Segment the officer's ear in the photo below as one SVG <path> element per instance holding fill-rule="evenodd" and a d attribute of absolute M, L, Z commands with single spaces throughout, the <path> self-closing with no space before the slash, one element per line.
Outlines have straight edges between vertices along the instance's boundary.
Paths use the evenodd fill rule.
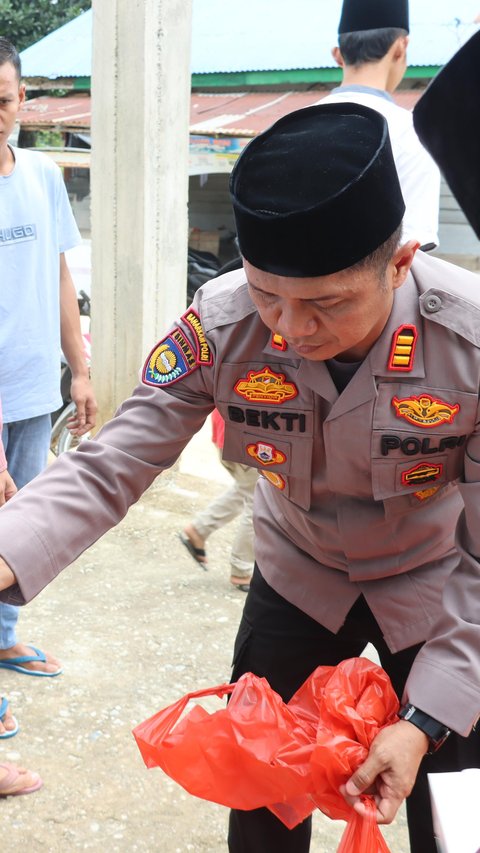
<path fill-rule="evenodd" d="M 345 64 L 342 54 L 339 47 L 335 46 L 331 51 L 331 54 L 333 58 L 339 67 L 344 68 Z"/>
<path fill-rule="evenodd" d="M 406 243 L 397 249 L 390 262 L 392 274 L 392 284 L 394 289 L 400 287 L 404 282 L 410 269 L 416 253 L 420 246 L 419 241 L 411 240 Z"/>

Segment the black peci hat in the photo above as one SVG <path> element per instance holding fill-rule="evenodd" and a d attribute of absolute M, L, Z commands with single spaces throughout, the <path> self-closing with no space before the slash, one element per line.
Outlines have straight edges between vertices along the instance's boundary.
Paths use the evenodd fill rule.
<path fill-rule="evenodd" d="M 409 13 L 408 0 L 344 0 L 338 32 L 340 34 L 374 29 L 399 28 L 409 31 Z"/>
<path fill-rule="evenodd" d="M 478 31 L 453 57 L 436 76 L 416 105 L 413 113 L 415 129 L 421 141 L 441 169 L 450 188 L 479 239 L 480 237 L 480 126 L 479 103 L 480 81 L 480 31 Z"/>
<path fill-rule="evenodd" d="M 299 110 L 286 115 L 248 144 L 237 161 L 229 181 L 241 255 L 255 267 L 281 276 L 308 277 L 327 275 L 349 267 L 366 257 L 390 237 L 402 221 L 405 207 L 393 158 L 386 121 L 380 113 L 361 105 L 347 103 L 319 105 Z"/>

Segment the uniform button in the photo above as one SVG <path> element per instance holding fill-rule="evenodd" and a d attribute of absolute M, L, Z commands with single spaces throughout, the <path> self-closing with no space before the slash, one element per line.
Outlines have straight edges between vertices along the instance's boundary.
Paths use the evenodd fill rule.
<path fill-rule="evenodd" d="M 436 313 L 441 309 L 442 305 L 442 301 L 439 297 L 435 295 L 431 295 L 426 299 L 425 304 L 425 310 L 429 313 Z"/>

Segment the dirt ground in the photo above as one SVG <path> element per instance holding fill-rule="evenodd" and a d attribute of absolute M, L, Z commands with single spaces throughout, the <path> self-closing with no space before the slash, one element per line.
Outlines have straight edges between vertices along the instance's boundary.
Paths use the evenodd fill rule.
<path fill-rule="evenodd" d="M 22 613 L 20 638 L 54 652 L 64 663 L 64 674 L 57 678 L 41 679 L 2 671 L 0 689 L 9 696 L 22 730 L 15 738 L 0 743 L 0 761 L 16 761 L 39 771 L 45 782 L 43 789 L 34 795 L 0 801 L 1 853 L 67 853 L 78 850 L 162 853 L 226 853 L 227 809 L 193 798 L 158 769 L 146 770 L 131 733 L 132 727 L 189 691 L 228 681 L 233 642 L 245 597 L 228 584 L 228 552 L 233 528 L 232 524 L 214 534 L 208 542 L 209 572 L 203 572 L 188 554 L 176 535 L 188 518 L 224 487 L 225 475 L 209 448 L 193 444 L 181 466 L 162 477 L 130 512 L 125 521 L 99 541 Z M 344 825 L 315 814 L 312 853 L 334 853 Z M 404 813 L 384 833 L 393 853 L 409 853 Z"/>

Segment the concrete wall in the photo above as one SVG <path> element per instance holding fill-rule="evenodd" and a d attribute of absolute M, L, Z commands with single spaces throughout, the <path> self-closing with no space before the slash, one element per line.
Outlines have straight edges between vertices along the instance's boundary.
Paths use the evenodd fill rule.
<path fill-rule="evenodd" d="M 439 248 L 435 251 L 435 255 L 456 264 L 475 271 L 480 271 L 480 243 L 445 181 L 442 179 L 440 209 L 440 226 L 439 233 L 440 243 Z"/>

